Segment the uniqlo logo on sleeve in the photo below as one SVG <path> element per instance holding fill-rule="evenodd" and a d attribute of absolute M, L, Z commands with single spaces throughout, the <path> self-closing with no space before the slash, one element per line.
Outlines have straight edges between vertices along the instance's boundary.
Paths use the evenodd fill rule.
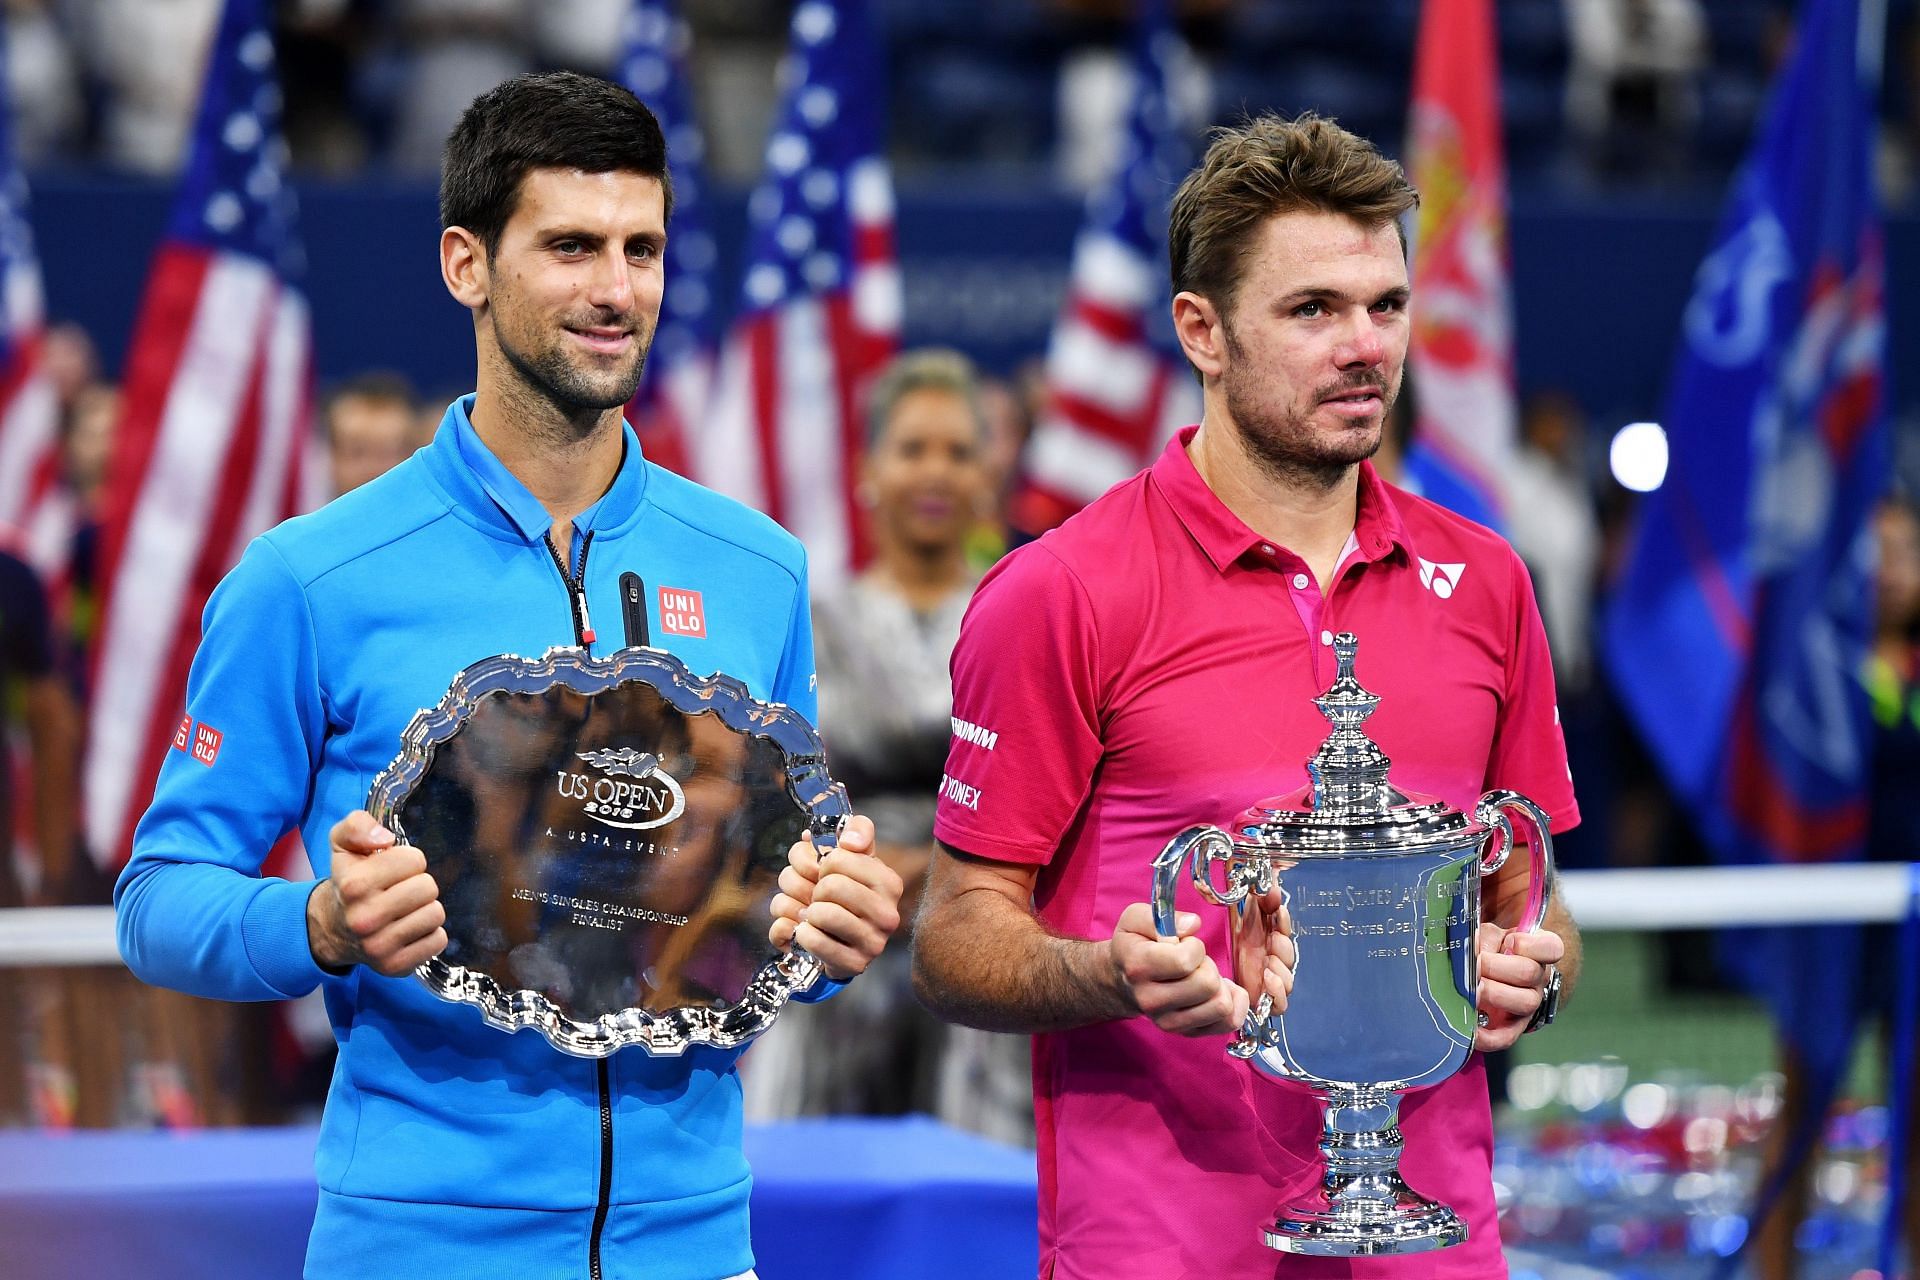
<path fill-rule="evenodd" d="M 192 755 L 194 759 L 209 767 L 213 765 L 218 756 L 223 736 L 219 731 L 202 722 L 195 730 L 193 737 Z"/>
<path fill-rule="evenodd" d="M 707 633 L 701 592 L 661 586 L 658 591 L 659 610 L 662 629 L 669 634 L 705 639 Z"/>
<path fill-rule="evenodd" d="M 172 748 L 176 750 L 185 751 L 189 749 L 191 739 L 193 722 L 191 716 L 184 716 L 172 738 Z"/>

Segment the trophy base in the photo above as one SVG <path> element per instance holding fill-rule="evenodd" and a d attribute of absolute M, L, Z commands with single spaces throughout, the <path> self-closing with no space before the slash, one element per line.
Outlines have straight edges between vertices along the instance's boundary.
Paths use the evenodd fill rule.
<path fill-rule="evenodd" d="M 1330 1257 L 1355 1257 L 1420 1253 L 1457 1245 L 1467 1239 L 1467 1225 L 1453 1210 L 1422 1198 L 1403 1185 L 1396 1203 L 1386 1208 L 1377 1201 L 1341 1205 L 1320 1197 L 1318 1205 L 1300 1205 L 1284 1211 L 1263 1232 L 1264 1244 L 1283 1253 Z"/>

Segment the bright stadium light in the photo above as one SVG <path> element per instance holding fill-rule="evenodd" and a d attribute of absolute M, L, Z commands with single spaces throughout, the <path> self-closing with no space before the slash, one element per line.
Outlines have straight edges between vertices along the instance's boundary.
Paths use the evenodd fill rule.
<path fill-rule="evenodd" d="M 1668 442 L 1663 428 L 1655 422 L 1635 422 L 1622 427 L 1611 442 L 1609 458 L 1612 475 L 1624 488 L 1643 493 L 1656 491 L 1663 482 L 1669 462 Z"/>

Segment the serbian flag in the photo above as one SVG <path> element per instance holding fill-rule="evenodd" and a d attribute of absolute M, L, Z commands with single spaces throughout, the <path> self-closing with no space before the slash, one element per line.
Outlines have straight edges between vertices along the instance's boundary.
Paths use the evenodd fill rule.
<path fill-rule="evenodd" d="M 782 67 L 782 96 L 766 153 L 766 174 L 749 198 L 750 244 L 743 281 L 743 312 L 726 340 L 706 427 L 691 441 L 696 479 L 765 512 L 800 538 L 807 547 L 815 581 L 836 581 L 866 560 L 866 533 L 854 507 L 855 477 L 864 442 L 863 401 L 866 388 L 896 349 L 903 307 L 894 247 L 894 201 L 882 147 L 881 72 L 864 0 L 805 0 L 793 10 L 790 51 Z"/>
<path fill-rule="evenodd" d="M 1427 496 L 1498 528 L 1504 508 L 1502 485 L 1517 433 L 1505 183 L 1493 0 L 1425 0 L 1419 29 L 1410 135 L 1410 178 L 1422 195 L 1413 230 L 1413 305 L 1409 368 L 1417 383 L 1415 421 L 1406 468 Z"/>
<path fill-rule="evenodd" d="M 1143 0 L 1134 38 L 1135 85 L 1123 163 L 1089 198 L 1073 256 L 1066 298 L 1053 326 L 1047 357 L 1044 407 L 1026 451 L 1024 481 L 1013 502 L 1012 522 L 1025 533 L 1040 534 L 1148 464 L 1175 431 L 1200 419 L 1200 388 L 1171 336 L 1165 224 L 1171 196 L 1193 159 L 1190 144 L 1176 125 L 1169 102 L 1170 69 L 1181 48 L 1164 0 Z"/>
<path fill-rule="evenodd" d="M 620 66 L 621 81 L 654 112 L 666 137 L 674 201 L 659 322 L 638 391 L 626 412 L 650 461 L 685 475 L 691 475 L 688 441 L 703 419 L 712 382 L 717 342 L 715 296 L 717 250 L 705 208 L 704 140 L 690 110 L 686 66 L 689 31 L 670 0 L 634 0 L 625 27 L 625 53 Z"/>
<path fill-rule="evenodd" d="M 303 477 L 311 404 L 311 343 L 307 304 L 294 283 L 302 269 L 294 199 L 287 182 L 268 0 L 227 0 L 210 55 L 189 159 L 163 241 L 152 266 L 125 368 L 122 417 L 107 477 L 99 575 L 103 599 L 93 658 L 91 735 L 82 769 L 89 848 L 109 867 L 120 865 L 181 716 L 187 675 L 207 597 L 252 537 L 311 503 Z"/>
<path fill-rule="evenodd" d="M 1860 0 L 1806 0 L 1795 44 L 1684 313 L 1679 355 L 1665 420 L 1672 455 L 1665 483 L 1643 504 L 1629 559 L 1604 621 L 1604 657 L 1618 693 L 1685 810 L 1722 862 L 1818 862 L 1857 857 L 1863 852 L 1871 727 L 1868 699 L 1859 678 L 1875 625 L 1871 515 L 1889 480 L 1883 242 L 1872 182 L 1874 68 L 1861 65 Z M 1748 930 L 1724 949 L 1755 991 L 1768 997 L 1789 1040 L 1828 1090 L 1839 1079 L 1851 1040 L 1858 930 L 1828 930 L 1796 944 Z"/>
<path fill-rule="evenodd" d="M 77 515 L 71 491 L 62 483 L 59 405 L 43 364 L 44 302 L 41 273 L 29 217 L 29 192 L 13 151 L 9 114 L 0 106 L 0 538 L 56 588 L 66 579 Z M 4 26 L 0 26 L 0 73 L 4 72 Z M 0 105 L 5 102 L 4 79 L 0 77 Z"/>

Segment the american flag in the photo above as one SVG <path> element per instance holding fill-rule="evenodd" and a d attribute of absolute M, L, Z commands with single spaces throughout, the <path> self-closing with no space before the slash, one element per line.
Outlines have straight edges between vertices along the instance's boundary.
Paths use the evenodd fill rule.
<path fill-rule="evenodd" d="M 1517 418 L 1506 224 L 1506 201 L 1493 0 L 1425 0 L 1416 57 L 1409 174 L 1422 197 L 1414 234 L 1412 334 L 1409 365 L 1418 382 L 1414 441 L 1425 456 L 1497 518 L 1504 512 L 1502 483 L 1515 447 Z"/>
<path fill-rule="evenodd" d="M 674 196 L 674 210 L 665 267 L 665 288 L 659 322 L 640 387 L 627 412 L 650 461 L 690 475 L 687 443 L 706 410 L 717 346 L 715 284 L 717 250 L 705 210 L 704 140 L 691 112 L 687 92 L 686 57 L 690 33 L 670 0 L 634 0 L 625 27 L 626 48 L 620 69 L 622 82 L 654 112 L 666 136 Z"/>
<path fill-rule="evenodd" d="M 83 770 L 89 847 L 110 867 L 126 860 L 134 826 L 180 718 L 206 597 L 252 537 L 312 502 L 307 451 L 312 394 L 310 323 L 306 301 L 294 283 L 303 271 L 293 195 L 285 180 L 286 153 L 267 0 L 228 0 L 212 46 L 188 163 L 165 236 L 153 264 L 124 374 L 124 406 L 108 474 L 99 573 L 103 603 L 93 658 L 92 733 Z"/>
<path fill-rule="evenodd" d="M 855 476 L 863 441 L 861 404 L 866 386 L 896 348 L 903 302 L 894 249 L 894 208 L 890 176 L 881 152 L 881 77 L 864 0 L 806 0 L 795 8 L 777 123 L 767 146 L 765 176 L 750 198 L 751 242 L 743 283 L 743 312 L 726 341 L 707 428 L 692 442 L 697 479 L 768 513 L 803 540 L 817 580 L 834 581 L 865 559 L 865 532 L 854 508 Z"/>
<path fill-rule="evenodd" d="M 29 218 L 28 188 L 13 151 L 10 122 L 6 111 L 0 108 L 0 525 L 8 542 L 52 584 L 65 579 L 77 514 L 71 492 L 61 482 L 61 448 L 57 396 L 43 366 L 44 305 L 42 279 Z M 0 30 L 0 71 L 4 63 L 4 33 Z M 4 81 L 0 79 L 0 104 L 5 102 Z"/>
<path fill-rule="evenodd" d="M 1054 326 L 1047 357 L 1045 407 L 1027 449 L 1025 482 L 1015 501 L 1014 522 L 1026 532 L 1038 534 L 1142 468 L 1178 428 L 1200 420 L 1200 389 L 1171 340 L 1165 240 L 1167 203 L 1191 161 L 1191 146 L 1175 123 L 1169 98 L 1172 68 L 1182 49 L 1162 0 L 1144 3 L 1135 37 L 1135 90 L 1120 167 L 1092 196 L 1076 242 L 1066 299 Z"/>

